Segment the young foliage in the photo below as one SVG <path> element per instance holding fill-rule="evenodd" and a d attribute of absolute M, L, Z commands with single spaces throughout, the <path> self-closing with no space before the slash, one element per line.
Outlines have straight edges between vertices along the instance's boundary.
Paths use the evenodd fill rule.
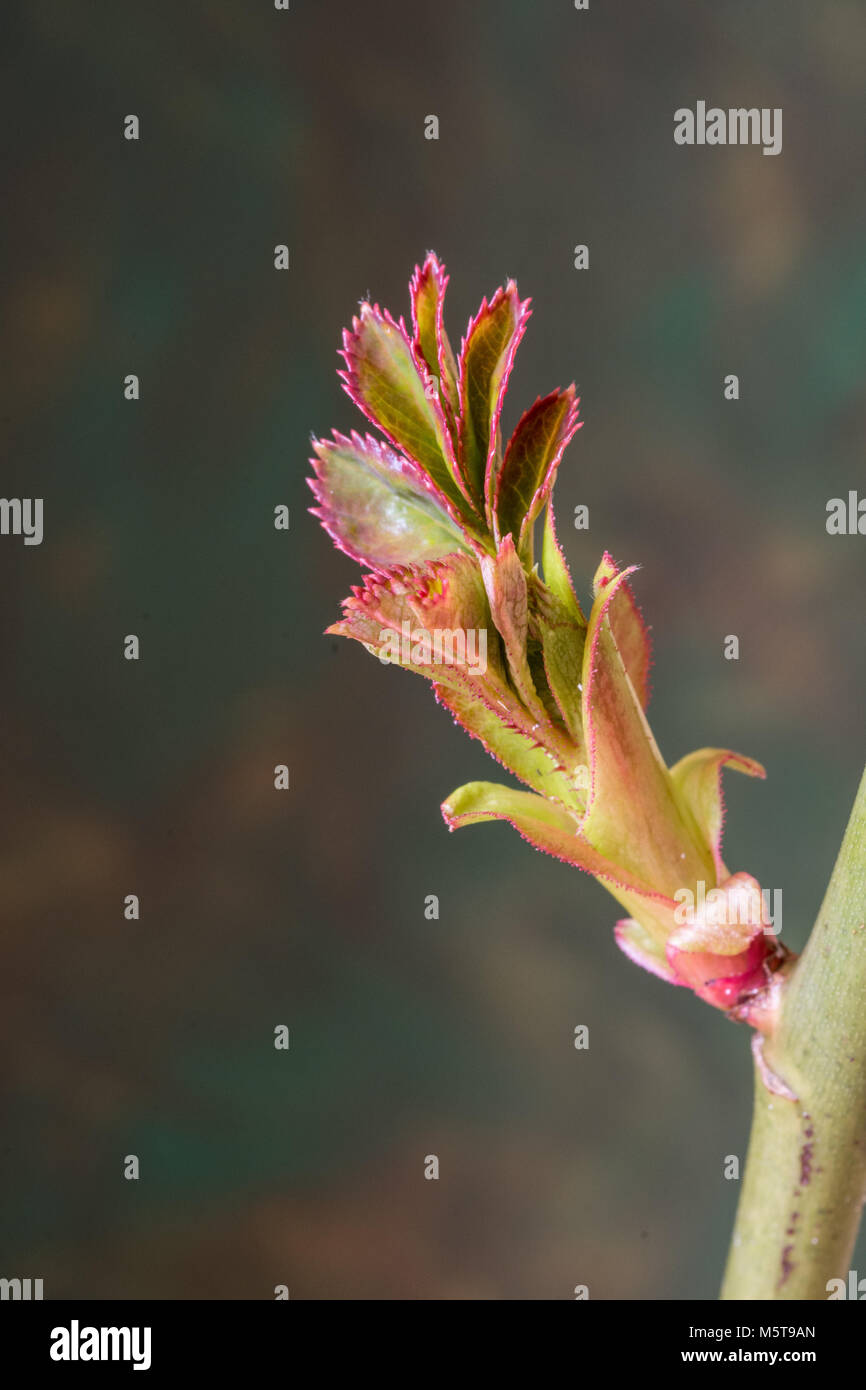
<path fill-rule="evenodd" d="M 373 653 L 425 676 L 456 721 L 531 790 L 478 781 L 458 788 L 441 806 L 449 828 L 505 819 L 533 846 L 594 875 L 627 911 L 614 930 L 619 947 L 642 967 L 764 1030 L 770 1026 L 775 986 L 792 957 L 767 929 L 760 888 L 750 874 L 729 874 L 721 856 L 723 766 L 764 778 L 760 764 L 724 749 L 700 749 L 667 768 L 646 718 L 651 645 L 631 587 L 634 566 L 621 571 L 606 552 L 594 576 L 592 605 L 584 618 L 556 533 L 552 490 L 564 451 L 580 426 L 575 386 L 555 390 L 526 410 L 503 449 L 500 420 L 511 368 L 530 313 L 512 281 L 480 305 L 455 357 L 444 327 L 445 267 L 430 253 L 410 283 L 412 330 L 366 302 L 344 336 L 344 388 L 385 439 L 334 434 L 333 440 L 314 440 L 313 511 L 339 547 L 370 571 L 343 604 L 343 618 L 327 630 L 360 641 Z M 544 513 L 541 571 L 534 562 L 534 526 Z M 701 905 L 689 915 L 682 910 L 689 896 Z"/>

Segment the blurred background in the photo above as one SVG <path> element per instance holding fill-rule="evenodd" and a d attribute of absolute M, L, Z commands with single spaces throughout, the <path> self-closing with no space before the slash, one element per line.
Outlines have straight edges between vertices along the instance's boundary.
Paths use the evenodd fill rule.
<path fill-rule="evenodd" d="M 44 497 L 44 544 L 0 538 L 3 688 L 0 879 L 3 921 L 0 1275 L 44 1277 L 46 1297 L 271 1298 L 276 1284 L 313 1299 L 563 1299 L 585 1283 L 593 1299 L 715 1298 L 739 1189 L 722 1175 L 728 1154 L 744 1161 L 752 1102 L 747 1031 L 633 967 L 613 945 L 616 904 L 589 878 L 533 851 L 501 824 L 448 835 L 437 808 L 456 784 L 500 772 L 435 703 L 427 684 L 323 633 L 359 573 L 306 513 L 309 435 L 360 423 L 335 376 L 341 329 L 366 293 L 402 314 L 413 264 L 433 247 L 449 265 L 448 324 L 458 343 L 470 311 L 509 274 L 535 307 L 512 379 L 507 426 L 536 395 L 577 380 L 585 423 L 560 470 L 557 515 L 581 596 L 604 549 L 642 568 L 636 591 L 656 641 L 651 721 L 668 762 L 705 743 L 733 747 L 767 764 L 766 784 L 728 776 L 727 863 L 784 892 L 784 940 L 800 948 L 818 909 L 863 765 L 865 540 L 825 534 L 826 500 L 865 488 L 866 286 L 863 95 L 866 13 L 859 3 L 595 4 L 578 14 L 569 0 L 473 0 L 472 5 L 291 0 L 291 10 L 218 0 L 122 5 L 47 0 L 6 5 L 1 121 L 8 162 L 4 248 L 3 495 Z M 697 102 L 784 108 L 783 149 L 675 147 L 673 111 Z M 274 764 L 291 767 L 291 791 L 273 790 Z M 124 401 L 123 376 L 140 375 L 141 400 Z M 577 504 L 590 507 L 589 533 L 569 527 Z M 141 637 L 141 660 L 121 658 L 127 633 Z M 291 270 L 273 270 L 275 244 L 290 246 Z M 128 113 L 142 122 L 138 144 L 121 138 Z M 278 503 L 292 508 L 288 534 L 271 524 Z M 123 919 L 128 893 L 141 896 L 141 921 Z M 291 1028 L 291 1050 L 274 1051 L 275 1025 Z M 440 1181 L 423 1180 L 425 1155 L 439 1155 Z M 740 661 L 723 659 L 725 635 L 740 636 Z M 125 1155 L 140 1157 L 140 1181 L 123 1180 Z M 723 399 L 726 374 L 740 376 L 740 401 Z M 572 268 L 577 243 L 589 245 L 590 270 Z M 423 139 L 425 115 L 439 116 L 439 142 Z M 572 1047 L 579 1023 L 590 1027 L 589 1051 Z M 425 920 L 424 896 L 436 893 L 441 918 Z"/>

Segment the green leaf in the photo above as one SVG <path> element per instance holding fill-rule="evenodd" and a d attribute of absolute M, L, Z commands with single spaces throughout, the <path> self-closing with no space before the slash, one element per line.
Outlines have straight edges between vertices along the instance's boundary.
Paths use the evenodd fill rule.
<path fill-rule="evenodd" d="M 440 703 L 450 711 L 456 721 L 508 770 L 542 796 L 579 811 L 583 809 L 585 791 L 547 749 L 540 745 L 525 714 L 515 701 L 484 691 L 489 703 L 480 698 L 477 687 L 469 691 L 438 685 L 434 688 Z"/>
<path fill-rule="evenodd" d="M 550 834 L 550 845 L 567 845 L 567 855 L 571 854 L 572 841 L 577 846 L 577 820 L 572 814 L 537 795 L 490 782 L 471 782 L 455 790 L 442 806 L 443 814 L 452 829 L 465 825 L 500 819 L 507 819 L 519 827 L 523 825 L 533 827 L 532 833 L 541 836 Z"/>
<path fill-rule="evenodd" d="M 320 507 L 311 509 L 338 545 L 353 558 L 375 568 L 419 562 L 468 548 L 463 533 L 448 511 L 448 505 L 419 468 L 369 435 L 364 438 L 353 432 L 350 438 L 335 432 L 333 440 L 313 440 L 316 458 L 310 459 L 317 477 L 308 481 Z"/>
<path fill-rule="evenodd" d="M 673 784 L 681 803 L 694 821 L 704 842 L 711 848 L 716 868 L 716 881 L 720 882 L 728 876 L 721 854 L 721 847 L 724 812 L 722 781 L 722 769 L 728 766 L 749 776 L 765 778 L 766 772 L 762 765 L 754 760 L 729 750 L 714 748 L 704 748 L 691 753 L 673 765 L 670 771 Z"/>
<path fill-rule="evenodd" d="M 574 591 L 568 567 L 556 537 L 553 498 L 547 504 L 543 537 L 542 564 L 545 584 L 563 606 L 573 622 L 586 628 L 586 621 Z"/>
<path fill-rule="evenodd" d="M 375 306 L 364 303 L 351 331 L 344 332 L 344 357 L 347 371 L 340 373 L 347 392 L 372 422 L 377 425 L 391 442 L 419 464 L 439 489 L 457 508 L 461 515 L 471 517 L 471 510 L 462 494 L 457 473 L 453 444 L 445 419 L 436 386 L 428 372 L 419 365 L 402 321 L 398 324 Z"/>
<path fill-rule="evenodd" d="M 582 829 L 587 838 L 607 857 L 669 899 L 680 888 L 702 879 L 710 882 L 714 871 L 711 851 L 700 842 L 690 818 L 685 820 L 668 771 L 661 757 L 611 631 L 608 613 L 629 573 L 628 569 L 602 587 L 593 605 L 588 626 L 583 667 L 583 721 L 588 747 L 590 779 L 588 810 Z"/>
<path fill-rule="evenodd" d="M 512 534 L 523 552 L 525 539 L 551 492 L 558 466 L 565 448 L 578 427 L 575 392 L 572 386 L 563 391 L 557 390 L 538 400 L 522 416 L 509 442 L 501 465 L 492 479 L 494 532 L 497 537 Z"/>
<path fill-rule="evenodd" d="M 440 386 L 440 397 L 450 426 L 456 421 L 459 405 L 456 364 L 453 351 L 444 327 L 444 297 L 449 278 L 434 253 L 429 253 L 422 267 L 416 267 L 410 286 L 415 347 L 425 361 L 430 373 L 438 379 Z"/>
<path fill-rule="evenodd" d="M 487 488 L 497 453 L 500 413 L 513 358 L 529 317 L 529 301 L 520 302 L 514 281 L 509 281 L 505 288 L 498 289 L 489 304 L 484 299 L 477 315 L 470 323 L 461 350 L 459 365 L 460 425 L 460 448 L 462 473 L 471 494 L 478 504 L 486 504 L 489 494 Z"/>
<path fill-rule="evenodd" d="M 608 610 L 608 619 L 617 646 L 642 708 L 646 708 L 649 698 L 649 672 L 651 665 L 651 648 L 648 632 L 635 599 L 631 585 L 626 580 L 618 585 L 616 595 Z M 593 593 L 596 597 L 620 572 L 610 555 L 606 551 L 593 579 Z"/>
<path fill-rule="evenodd" d="M 541 643 L 546 680 L 560 714 L 575 745 L 580 748 L 584 743 L 581 694 L 582 668 L 585 639 L 585 627 L 573 621 L 565 607 L 536 576 L 532 574 L 529 581 L 530 605 L 530 623 Z"/>

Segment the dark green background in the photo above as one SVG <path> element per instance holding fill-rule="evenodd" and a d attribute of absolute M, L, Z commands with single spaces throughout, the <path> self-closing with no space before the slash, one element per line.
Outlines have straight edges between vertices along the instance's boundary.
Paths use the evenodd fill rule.
<path fill-rule="evenodd" d="M 865 486 L 866 272 L 863 97 L 866 12 L 860 3 L 602 3 L 578 14 L 568 0 L 475 0 L 446 4 L 293 0 L 286 14 L 266 0 L 123 4 L 46 0 L 6 5 L 1 124 L 10 164 L 3 222 L 3 495 L 45 497 L 44 544 L 1 538 L 3 991 L 2 1276 L 44 1277 L 46 1296 L 269 1298 L 285 1282 L 294 1298 L 567 1298 L 583 1282 L 593 1298 L 715 1297 L 739 1187 L 722 1176 L 726 1154 L 745 1155 L 752 1094 L 747 1032 L 627 963 L 612 943 L 617 907 L 592 880 L 534 852 L 504 825 L 447 835 L 437 806 L 459 782 L 500 773 L 435 704 L 427 685 L 322 632 L 359 574 L 306 513 L 309 434 L 360 422 L 335 377 L 340 330 L 365 292 L 401 314 L 412 265 L 432 246 L 450 266 L 450 332 L 457 341 L 482 295 L 512 274 L 536 311 L 517 361 L 506 425 L 541 392 L 577 380 L 585 423 L 561 468 L 557 510 L 581 595 L 604 549 L 643 568 L 636 589 L 655 636 L 653 726 L 669 762 L 704 743 L 732 746 L 767 763 L 767 784 L 728 778 L 727 863 L 784 892 L 785 940 L 800 947 L 820 902 L 863 763 L 865 538 L 826 536 L 826 500 Z M 784 152 L 674 146 L 673 110 L 696 103 L 784 108 Z M 123 921 L 123 896 L 141 894 L 141 922 Z M 272 790 L 274 764 L 290 764 L 291 792 Z M 568 527 L 577 503 L 590 506 L 589 534 Z M 141 661 L 122 660 L 124 634 L 141 636 Z M 141 401 L 123 401 L 125 373 L 141 375 Z M 291 506 L 291 532 L 272 529 L 275 504 Z M 289 1054 L 272 1049 L 276 1023 L 292 1028 Z M 128 112 L 141 118 L 140 143 L 121 138 Z M 272 269 L 278 242 L 291 246 L 291 271 Z M 140 1182 L 122 1179 L 125 1154 L 140 1156 Z M 727 633 L 740 635 L 740 662 L 721 657 Z M 590 1051 L 572 1049 L 575 1024 L 590 1026 Z M 426 1154 L 440 1156 L 440 1182 L 423 1181 Z M 590 271 L 573 270 L 573 245 L 586 242 Z M 740 375 L 740 401 L 722 399 L 728 372 Z M 439 923 L 422 914 L 427 893 L 441 897 Z M 441 120 L 438 144 L 422 138 L 429 113 Z"/>

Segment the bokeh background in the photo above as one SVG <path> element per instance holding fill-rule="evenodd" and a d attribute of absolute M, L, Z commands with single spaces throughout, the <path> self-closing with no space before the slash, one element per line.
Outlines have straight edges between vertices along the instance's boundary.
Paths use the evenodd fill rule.
<path fill-rule="evenodd" d="M 437 807 L 456 784 L 499 772 L 435 704 L 425 683 L 322 633 L 358 573 L 306 513 L 309 434 L 358 422 L 335 377 L 340 330 L 366 292 L 401 313 L 413 263 L 434 247 L 450 266 L 449 323 L 457 341 L 481 296 L 512 274 L 536 311 L 515 366 L 507 424 L 540 392 L 577 380 L 586 423 L 566 457 L 557 491 L 567 553 L 583 595 L 602 550 L 644 566 L 636 587 L 656 640 L 652 724 L 669 761 L 704 743 L 732 746 L 766 762 L 767 784 L 728 777 L 727 861 L 784 893 L 785 940 L 801 946 L 820 902 L 863 764 L 865 540 L 825 534 L 826 500 L 865 487 L 866 275 L 863 96 L 866 11 L 857 1 L 596 4 L 579 14 L 568 0 L 478 0 L 429 6 L 397 0 L 291 0 L 290 12 L 221 0 L 125 5 L 46 0 L 4 6 L 2 126 L 9 164 L 4 222 L 3 494 L 45 497 L 43 545 L 2 537 L 2 1095 L 0 1275 L 44 1277 L 46 1297 L 267 1298 L 284 1282 L 294 1298 L 552 1299 L 585 1282 L 593 1299 L 715 1298 L 739 1187 L 722 1175 L 726 1155 L 745 1156 L 752 1095 L 746 1031 L 629 965 L 612 943 L 616 906 L 591 879 L 532 851 L 505 825 L 447 834 Z M 674 146 L 673 110 L 696 103 L 784 108 L 784 152 Z M 589 533 L 567 528 L 577 504 L 590 507 Z M 122 660 L 124 634 L 141 636 L 140 662 Z M 272 529 L 275 504 L 291 506 L 291 532 Z M 126 373 L 141 375 L 141 401 L 122 399 Z M 125 894 L 141 895 L 141 921 L 123 920 Z M 273 790 L 273 766 L 291 766 L 291 791 Z M 291 271 L 273 270 L 273 246 L 290 246 Z M 141 141 L 122 140 L 127 113 L 140 115 Z M 739 374 L 741 400 L 723 400 L 723 376 Z M 574 244 L 590 245 L 590 270 L 573 270 Z M 276 1024 L 291 1027 L 290 1052 L 273 1050 Z M 573 1050 L 575 1024 L 590 1026 L 590 1051 Z M 140 1156 L 141 1180 L 123 1180 L 126 1154 Z M 740 662 L 722 659 L 728 633 L 740 636 Z M 440 1182 L 422 1178 L 428 1153 L 440 1156 Z M 439 142 L 422 138 L 429 113 L 440 117 Z M 428 893 L 440 895 L 440 921 L 423 916 Z"/>

